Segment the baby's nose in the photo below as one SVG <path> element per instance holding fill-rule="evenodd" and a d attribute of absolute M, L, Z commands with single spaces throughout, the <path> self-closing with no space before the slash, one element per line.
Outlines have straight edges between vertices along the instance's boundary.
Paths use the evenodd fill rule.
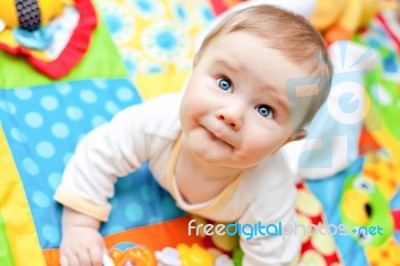
<path fill-rule="evenodd" d="M 239 130 L 241 128 L 242 124 L 242 115 L 240 111 L 238 110 L 231 109 L 225 108 L 227 109 L 223 109 L 219 110 L 216 114 L 216 117 L 217 119 L 222 121 L 227 125 L 231 127 L 231 128 L 235 130 Z"/>

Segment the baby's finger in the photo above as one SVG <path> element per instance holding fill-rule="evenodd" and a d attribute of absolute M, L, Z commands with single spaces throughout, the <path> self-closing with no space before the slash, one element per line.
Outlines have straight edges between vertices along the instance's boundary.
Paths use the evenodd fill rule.
<path fill-rule="evenodd" d="M 60 258 L 60 265 L 63 266 L 69 266 L 68 261 L 68 259 L 66 257 L 62 255 Z"/>
<path fill-rule="evenodd" d="M 95 247 L 90 248 L 89 253 L 90 259 L 92 263 L 92 266 L 99 266 L 103 265 L 103 247 L 97 246 L 93 246 Z"/>
<path fill-rule="evenodd" d="M 65 263 L 67 264 L 61 266 L 80 266 L 79 261 L 76 255 L 72 253 L 68 254 L 68 256 L 63 256 L 65 259 L 64 263 Z"/>
<path fill-rule="evenodd" d="M 91 259 L 89 254 L 89 250 L 86 250 L 82 249 L 77 253 L 77 257 L 79 262 L 80 263 L 76 265 L 78 266 L 92 266 L 92 264 Z"/>

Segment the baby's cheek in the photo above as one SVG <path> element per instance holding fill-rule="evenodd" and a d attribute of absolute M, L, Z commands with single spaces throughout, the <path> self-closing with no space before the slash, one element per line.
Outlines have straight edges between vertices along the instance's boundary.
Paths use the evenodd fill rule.
<path fill-rule="evenodd" d="M 265 139 L 261 139 L 253 138 L 249 144 L 247 148 L 247 153 L 249 157 L 262 157 L 269 153 L 270 149 L 270 147 L 269 143 L 267 143 Z"/>
<path fill-rule="evenodd" d="M 259 136 L 254 136 L 251 142 L 251 148 L 253 152 L 258 154 L 269 155 L 273 152 L 281 145 L 282 141 L 280 137 L 278 132 L 266 135 Z"/>

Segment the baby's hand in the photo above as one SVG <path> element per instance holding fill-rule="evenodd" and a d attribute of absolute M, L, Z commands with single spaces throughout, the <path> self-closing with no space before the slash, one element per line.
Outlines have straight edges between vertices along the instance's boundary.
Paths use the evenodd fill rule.
<path fill-rule="evenodd" d="M 103 266 L 103 254 L 105 250 L 103 239 L 100 233 L 98 232 L 99 222 L 92 218 L 69 209 L 65 207 L 64 211 L 62 225 L 63 236 L 60 247 L 60 266 Z"/>
<path fill-rule="evenodd" d="M 99 266 L 103 265 L 103 258 L 104 246 L 102 237 L 97 230 L 91 228 L 76 226 L 78 227 L 69 228 L 64 231 L 64 235 L 61 243 L 60 252 L 60 262 L 61 266 Z"/>

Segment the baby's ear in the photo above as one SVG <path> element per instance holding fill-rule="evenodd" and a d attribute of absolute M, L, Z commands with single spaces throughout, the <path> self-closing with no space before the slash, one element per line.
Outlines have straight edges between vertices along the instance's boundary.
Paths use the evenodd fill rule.
<path fill-rule="evenodd" d="M 307 131 L 304 129 L 302 129 L 290 136 L 287 142 L 295 141 L 303 139 L 307 136 Z"/>
<path fill-rule="evenodd" d="M 193 62 L 192 68 L 193 66 L 193 68 L 197 65 L 200 58 L 200 52 L 197 52 L 194 57 Z"/>

